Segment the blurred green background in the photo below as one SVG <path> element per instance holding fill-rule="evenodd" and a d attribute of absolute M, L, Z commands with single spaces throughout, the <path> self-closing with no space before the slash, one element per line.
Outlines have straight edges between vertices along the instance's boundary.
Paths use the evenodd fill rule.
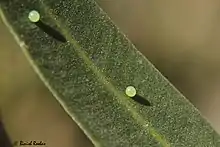
<path fill-rule="evenodd" d="M 217 131 L 220 132 L 220 119 L 219 115 L 220 111 L 220 87 L 220 65 L 220 31 L 219 27 L 220 21 L 220 2 L 212 0 L 197 0 L 177 1 L 171 0 L 163 1 L 127 0 L 113 1 L 98 0 L 98 2 L 121 29 L 132 41 L 141 52 L 175 85 L 200 111 L 208 120 Z M 6 130 L 13 141 L 26 140 L 40 140 L 46 142 L 48 146 L 57 147 L 63 146 L 68 147 L 80 147 L 91 146 L 91 144 L 82 132 L 64 111 L 36 75 L 13 38 L 0 20 L 0 37 L 1 41 L 0 52 L 0 105 L 1 119 L 5 126 Z"/>

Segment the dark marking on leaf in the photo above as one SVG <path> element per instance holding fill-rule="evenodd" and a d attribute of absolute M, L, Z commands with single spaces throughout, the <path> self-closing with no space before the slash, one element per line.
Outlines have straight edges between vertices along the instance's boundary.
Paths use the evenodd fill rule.
<path fill-rule="evenodd" d="M 138 103 L 146 106 L 152 106 L 150 102 L 141 96 L 137 94 L 138 95 L 135 95 L 132 99 Z"/>
<path fill-rule="evenodd" d="M 65 43 L 66 42 L 67 42 L 66 38 L 58 31 L 53 28 L 50 26 L 46 24 L 41 21 L 39 21 L 35 23 L 40 29 L 49 35 L 58 40 Z"/>

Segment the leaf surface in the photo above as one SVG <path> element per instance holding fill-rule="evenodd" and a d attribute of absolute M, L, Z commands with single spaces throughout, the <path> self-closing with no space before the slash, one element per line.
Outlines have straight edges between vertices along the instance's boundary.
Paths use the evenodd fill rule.
<path fill-rule="evenodd" d="M 155 147 L 169 147 L 174 146 L 181 147 L 215 147 L 220 146 L 220 137 L 187 99 L 171 85 L 139 51 L 134 46 L 120 31 L 96 3 L 94 0 L 64 0 L 60 1 L 50 0 L 7 0 L 1 1 L 1 16 L 35 70 L 46 85 L 68 114 L 80 127 L 90 139 L 96 147 L 146 147 L 150 146 Z M 31 10 L 37 10 L 41 16 L 41 22 L 49 26 L 58 32 L 67 40 L 62 42 L 46 30 L 44 30 L 27 18 Z M 134 101 L 125 94 L 126 87 L 131 85 L 135 87 L 138 95 L 151 103 L 151 106 L 146 106 Z"/>

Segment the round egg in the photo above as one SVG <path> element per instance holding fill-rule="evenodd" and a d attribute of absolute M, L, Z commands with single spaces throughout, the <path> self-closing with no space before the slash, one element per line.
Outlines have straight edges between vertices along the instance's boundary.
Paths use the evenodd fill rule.
<path fill-rule="evenodd" d="M 39 21 L 40 19 L 40 15 L 38 11 L 34 10 L 33 10 L 30 12 L 29 13 L 28 17 L 31 22 L 35 22 L 34 23 Z"/>
<path fill-rule="evenodd" d="M 132 86 L 128 86 L 125 91 L 126 95 L 130 97 L 134 97 L 136 94 L 136 89 Z"/>

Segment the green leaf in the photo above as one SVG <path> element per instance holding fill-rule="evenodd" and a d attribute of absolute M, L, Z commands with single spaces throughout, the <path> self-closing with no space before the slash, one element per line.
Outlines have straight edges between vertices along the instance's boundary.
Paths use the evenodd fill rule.
<path fill-rule="evenodd" d="M 168 147 L 172 146 L 183 147 L 215 147 L 220 146 L 220 137 L 211 127 L 194 106 L 171 85 L 119 30 L 99 7 L 94 0 L 64 0 L 60 1 L 50 0 L 7 0 L 1 1 L 1 15 L 4 21 L 15 38 L 35 70 L 46 85 L 68 114 L 80 127 L 90 139 L 95 146 L 106 147 L 142 147 L 155 146 Z M 48 31 L 31 22 L 28 18 L 30 10 L 37 10 L 41 16 L 41 22 L 49 26 L 60 33 L 67 41 L 62 42 L 54 36 Z M 146 106 L 139 103 L 126 96 L 125 89 L 130 85 L 135 87 L 138 95 L 149 101 L 152 106 Z"/>

